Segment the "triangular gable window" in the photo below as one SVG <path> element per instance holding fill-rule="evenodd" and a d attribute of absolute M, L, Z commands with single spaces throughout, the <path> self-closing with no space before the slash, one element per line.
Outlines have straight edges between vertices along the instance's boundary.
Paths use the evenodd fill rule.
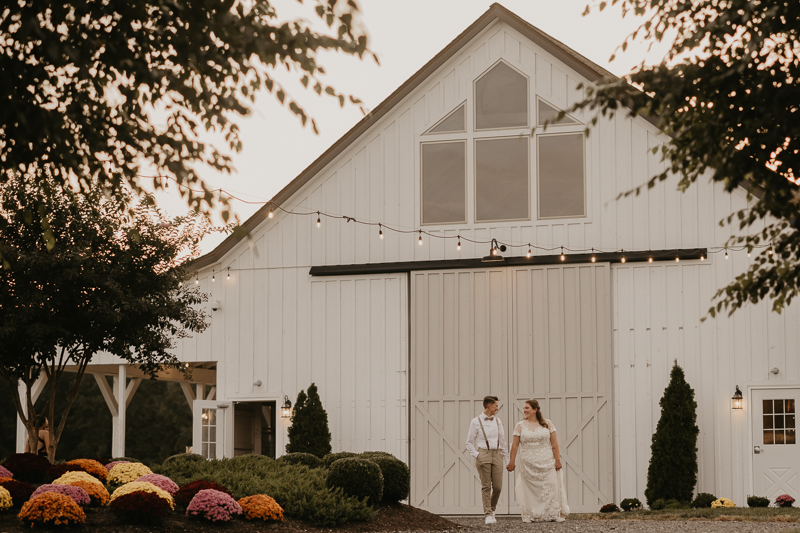
<path fill-rule="evenodd" d="M 426 134 L 443 133 L 457 133 L 466 131 L 465 105 L 462 104 L 428 131 Z"/>
<path fill-rule="evenodd" d="M 538 117 L 537 124 L 540 126 L 544 126 L 546 121 L 549 121 L 549 125 L 560 125 L 581 124 L 569 115 L 564 115 L 560 120 L 556 120 L 560 110 L 541 99 L 538 99 Z"/>

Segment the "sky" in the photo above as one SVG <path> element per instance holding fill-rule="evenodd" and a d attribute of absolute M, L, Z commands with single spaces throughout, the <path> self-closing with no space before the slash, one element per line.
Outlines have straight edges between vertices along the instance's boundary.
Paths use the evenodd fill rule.
<path fill-rule="evenodd" d="M 319 61 L 327 71 L 321 80 L 345 94 L 352 94 L 360 98 L 367 109 L 373 109 L 486 11 L 494 3 L 489 0 L 359 0 L 361 19 L 369 38 L 369 48 L 379 56 L 380 66 L 369 57 L 362 60 L 342 54 L 322 53 Z M 230 175 L 203 168 L 198 169 L 200 176 L 213 188 L 221 188 L 247 201 L 267 202 L 364 116 L 358 106 L 346 105 L 343 109 L 330 97 L 319 97 L 296 82 L 296 75 L 283 72 L 278 77 L 292 95 L 316 121 L 320 132 L 316 136 L 311 128 L 302 126 L 296 116 L 267 93 L 258 96 L 252 116 L 238 119 L 243 145 L 242 151 L 232 155 L 236 172 Z M 590 0 L 499 0 L 501 4 L 525 20 L 612 73 L 621 76 L 643 62 L 650 64 L 658 63 L 667 49 L 663 45 L 648 51 L 645 44 L 633 45 L 611 62 L 609 58 L 628 35 L 643 22 L 642 18 L 630 16 L 623 18 L 619 7 L 610 7 L 601 13 L 595 8 L 588 16 L 581 16 Z M 168 192 L 158 194 L 158 204 L 174 217 L 189 210 L 178 196 L 174 186 Z M 274 4 L 280 16 L 295 16 L 310 12 L 292 0 L 278 0 Z M 243 222 L 262 206 L 233 201 L 234 211 Z M 226 237 L 216 232 L 205 238 L 201 245 L 202 253 L 209 252 Z"/>

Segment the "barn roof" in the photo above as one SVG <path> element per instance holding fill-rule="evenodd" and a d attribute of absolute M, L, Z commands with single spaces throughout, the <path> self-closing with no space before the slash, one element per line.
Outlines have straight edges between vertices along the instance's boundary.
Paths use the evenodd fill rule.
<path fill-rule="evenodd" d="M 282 205 L 348 147 L 422 83 L 442 65 L 455 55 L 475 37 L 497 20 L 508 25 L 587 79 L 595 83 L 603 78 L 616 78 L 613 74 L 581 55 L 564 44 L 543 32 L 500 4 L 494 2 L 486 12 L 399 87 L 370 113 L 346 133 L 278 193 L 266 204 L 242 224 L 247 233 L 251 232 L 267 218 L 270 208 Z M 195 268 L 200 269 L 216 263 L 242 239 L 237 235 L 230 235 L 212 251 L 193 262 Z"/>

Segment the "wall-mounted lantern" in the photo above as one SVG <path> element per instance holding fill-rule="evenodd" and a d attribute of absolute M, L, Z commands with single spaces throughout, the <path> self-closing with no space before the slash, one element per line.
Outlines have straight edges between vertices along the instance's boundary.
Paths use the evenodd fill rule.
<path fill-rule="evenodd" d="M 288 397 L 285 394 L 284 398 L 284 402 L 281 408 L 281 418 L 290 418 L 292 413 L 292 404 Z"/>
<path fill-rule="evenodd" d="M 734 395 L 732 397 L 732 410 L 741 410 L 743 407 L 743 396 L 737 384 Z"/>

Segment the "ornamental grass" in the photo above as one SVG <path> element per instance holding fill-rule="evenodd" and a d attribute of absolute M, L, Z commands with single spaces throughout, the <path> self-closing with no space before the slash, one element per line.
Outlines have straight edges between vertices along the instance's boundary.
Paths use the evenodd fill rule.
<path fill-rule="evenodd" d="M 94 483 L 103 486 L 103 485 L 99 480 L 87 473 L 82 471 L 77 471 L 73 472 L 68 472 L 53 481 L 52 484 L 71 485 L 75 482 L 80 481 L 90 483 Z"/>
<path fill-rule="evenodd" d="M 13 501 L 10 492 L 6 489 L 0 486 L 0 511 L 4 511 L 10 509 L 13 505 Z"/>
<path fill-rule="evenodd" d="M 19 507 L 29 500 L 34 490 L 34 486 L 29 483 L 12 479 L 5 478 L 4 480 L 0 480 L 0 485 L 10 493 L 14 506 Z"/>
<path fill-rule="evenodd" d="M 109 472 L 107 480 L 108 485 L 118 486 L 133 482 L 138 478 L 152 473 L 149 467 L 141 463 L 122 463 L 114 466 Z"/>
<path fill-rule="evenodd" d="M 13 478 L 13 473 L 6 468 L 2 466 L 0 466 L 0 478 Z"/>
<path fill-rule="evenodd" d="M 137 479 L 136 482 L 149 482 L 160 488 L 174 497 L 175 494 L 179 489 L 178 485 L 168 477 L 158 474 L 147 474 Z"/>
<path fill-rule="evenodd" d="M 33 483 L 39 483 L 49 479 L 49 471 L 52 466 L 47 458 L 31 453 L 19 453 L 10 455 L 3 464 L 5 468 L 14 474 L 14 478 L 18 480 Z"/>
<path fill-rule="evenodd" d="M 76 481 L 69 484 L 72 486 L 79 487 L 86 491 L 90 499 L 89 507 L 101 507 L 108 504 L 110 497 L 109 493 L 104 486 L 98 483 L 82 481 Z"/>
<path fill-rule="evenodd" d="M 232 495 L 228 488 L 212 481 L 198 480 L 183 485 L 175 494 L 175 504 L 186 509 L 194 497 L 200 490 L 211 489 L 226 493 Z"/>
<path fill-rule="evenodd" d="M 243 516 L 246 520 L 283 521 L 284 517 L 283 509 L 274 499 L 267 495 L 260 494 L 241 498 L 238 502 L 242 509 Z"/>
<path fill-rule="evenodd" d="M 77 466 L 83 470 L 96 478 L 103 483 L 105 483 L 108 476 L 108 469 L 96 460 L 86 459 L 75 459 L 65 463 Z"/>
<path fill-rule="evenodd" d="M 226 522 L 231 520 L 234 516 L 242 514 L 242 507 L 227 493 L 212 489 L 205 489 L 199 491 L 193 498 L 187 508 L 186 516 L 199 518 L 213 522 Z"/>
<path fill-rule="evenodd" d="M 92 502 L 87 492 L 82 488 L 71 485 L 49 484 L 44 484 L 37 488 L 31 495 L 31 499 L 35 498 L 40 495 L 46 493 L 55 493 L 62 494 L 69 497 L 77 504 L 81 506 L 87 506 Z"/>
<path fill-rule="evenodd" d="M 51 492 L 47 492 L 32 499 L 24 504 L 18 516 L 24 525 L 31 527 L 37 526 L 54 527 L 64 527 L 84 523 L 85 515 L 82 509 L 69 497 L 65 495 Z"/>

